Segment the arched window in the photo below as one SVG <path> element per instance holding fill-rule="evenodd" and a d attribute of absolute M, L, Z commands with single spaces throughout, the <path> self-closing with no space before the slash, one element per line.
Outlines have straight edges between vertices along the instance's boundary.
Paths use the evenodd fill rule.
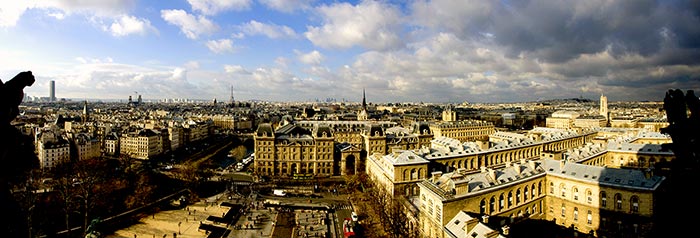
<path fill-rule="evenodd" d="M 537 196 L 541 195 L 542 193 L 542 183 L 541 180 L 538 184 L 537 191 Z M 534 197 L 534 192 L 533 195 Z"/>
<path fill-rule="evenodd" d="M 509 208 L 513 206 L 513 195 L 511 190 L 508 194 L 508 206 Z"/>
<path fill-rule="evenodd" d="M 527 184 L 523 190 L 524 194 L 523 200 L 524 198 L 524 201 L 527 201 L 528 200 L 529 186 L 528 188 Z"/>
<path fill-rule="evenodd" d="M 489 212 L 491 215 L 494 211 L 495 213 L 495 197 L 492 196 L 490 199 L 489 204 Z"/>
<path fill-rule="evenodd" d="M 607 197 L 605 192 L 603 191 L 601 191 L 601 196 L 600 194 L 601 200 L 601 207 L 606 207 L 607 205 Z"/>
<path fill-rule="evenodd" d="M 578 188 L 575 187 L 571 190 L 573 190 L 573 194 L 574 200 L 578 200 Z"/>
<path fill-rule="evenodd" d="M 616 209 L 621 210 L 622 208 L 622 195 L 618 193 L 616 193 L 614 197 L 616 205 L 615 206 Z"/>
<path fill-rule="evenodd" d="M 639 198 L 635 195 L 636 196 L 632 196 L 630 200 L 631 212 L 634 213 L 638 213 L 639 211 Z"/>
<path fill-rule="evenodd" d="M 537 197 L 535 185 L 534 183 L 531 188 L 531 192 L 532 198 L 533 199 Z"/>
<path fill-rule="evenodd" d="M 516 200 L 515 204 L 520 204 L 521 200 L 521 191 L 522 190 L 518 189 L 516 191 Z"/>
<path fill-rule="evenodd" d="M 499 198 L 499 211 L 503 209 L 504 209 L 504 207 L 505 203 L 503 194 L 501 194 Z"/>
<path fill-rule="evenodd" d="M 550 182 L 550 194 L 554 194 L 554 183 L 552 182 Z"/>
<path fill-rule="evenodd" d="M 486 200 L 484 199 L 482 199 L 480 203 L 480 214 L 486 214 Z"/>
<path fill-rule="evenodd" d="M 578 221 L 578 208 L 576 207 L 574 207 L 573 219 L 574 221 Z"/>
<path fill-rule="evenodd" d="M 562 184 L 564 183 L 560 184 L 561 197 L 566 197 L 566 188 L 564 184 Z"/>
<path fill-rule="evenodd" d="M 591 190 L 587 190 L 586 193 L 586 197 L 588 204 L 592 204 L 592 194 Z"/>

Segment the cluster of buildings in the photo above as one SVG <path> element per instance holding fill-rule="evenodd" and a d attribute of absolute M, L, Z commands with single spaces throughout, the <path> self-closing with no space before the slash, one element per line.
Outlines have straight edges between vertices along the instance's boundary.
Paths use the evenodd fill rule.
<path fill-rule="evenodd" d="M 661 118 L 624 116 L 631 118 L 629 123 L 618 123 L 618 116 L 629 112 L 617 107 L 614 113 L 608 111 L 606 98 L 602 96 L 599 109 L 573 110 L 567 108 L 556 110 L 546 120 L 547 126 L 515 131 L 502 130 L 490 122 L 481 120 L 460 120 L 449 105 L 442 112 L 442 120 L 420 120 L 407 123 L 401 120 L 373 120 L 364 101 L 357 113 L 356 121 L 340 120 L 296 121 L 290 117 L 283 118 L 278 124 L 261 123 L 255 132 L 255 172 L 260 176 L 295 178 L 300 179 L 366 173 L 383 195 L 393 198 L 399 197 L 410 229 L 418 229 L 424 237 L 508 237 L 510 226 L 527 219 L 546 220 L 563 227 L 570 227 L 577 232 L 599 237 L 633 234 L 637 237 L 647 237 L 653 228 L 653 218 L 659 194 L 662 190 L 665 177 L 654 174 L 655 168 L 667 166 L 676 156 L 663 145 L 673 143 L 668 135 L 660 133 L 659 129 L 669 125 Z M 590 117 L 600 118 L 601 123 L 587 123 L 578 121 Z"/>
<path fill-rule="evenodd" d="M 41 169 L 50 169 L 64 162 L 103 157 L 115 157 L 126 156 L 137 159 L 151 159 L 182 148 L 194 143 L 204 140 L 218 133 L 228 133 L 234 130 L 251 130 L 253 125 L 253 117 L 246 108 L 222 108 L 215 110 L 204 108 L 182 111 L 172 110 L 181 106 L 147 105 L 137 101 L 126 103 L 95 103 L 90 105 L 86 102 L 82 102 L 82 110 L 78 110 L 80 103 L 52 104 L 29 104 L 21 106 L 24 112 L 16 124 L 25 134 L 32 135 L 35 139 L 35 151 L 39 159 Z"/>
<path fill-rule="evenodd" d="M 666 178 L 654 174 L 655 169 L 667 166 L 676 156 L 664 146 L 673 141 L 659 130 L 668 125 L 658 102 L 631 103 L 618 101 L 609 108 L 607 98 L 601 96 L 600 101 L 571 100 L 513 104 L 454 104 L 444 105 L 416 103 L 367 104 L 363 91 L 363 103 L 286 103 L 256 102 L 232 104 L 220 103 L 145 103 L 139 100 L 122 103 L 24 103 L 15 125 L 25 133 L 34 136 L 36 149 L 42 169 L 50 169 L 63 162 L 107 156 L 112 157 L 127 156 L 139 159 L 151 159 L 220 133 L 235 133 L 253 139 L 254 155 L 253 168 L 255 176 L 275 178 L 310 179 L 366 173 L 385 196 L 398 198 L 406 216 L 407 224 L 425 237 L 509 237 L 510 227 L 527 220 L 543 220 L 599 237 L 629 234 L 644 238 L 653 227 L 652 218 Z"/>

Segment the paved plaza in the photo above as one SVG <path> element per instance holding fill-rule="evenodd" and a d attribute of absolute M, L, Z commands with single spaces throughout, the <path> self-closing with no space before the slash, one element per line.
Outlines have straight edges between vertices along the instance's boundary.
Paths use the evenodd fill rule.
<path fill-rule="evenodd" d="M 220 194 L 216 196 L 201 200 L 184 208 L 169 210 L 165 210 L 144 216 L 136 223 L 106 236 L 108 238 L 216 238 L 255 238 L 259 237 L 282 238 L 306 238 L 310 237 L 319 238 L 339 237 L 337 219 L 344 216 L 327 209 L 331 206 L 336 207 L 333 203 L 321 202 L 313 202 L 307 199 L 288 199 L 283 202 L 275 200 L 275 204 L 270 204 L 270 197 L 260 197 L 255 194 L 247 197 L 231 197 L 231 199 Z M 340 210 L 342 214 L 350 212 L 346 210 L 349 205 L 343 205 L 344 209 Z M 344 203 L 343 199 L 333 201 L 337 203 Z"/>

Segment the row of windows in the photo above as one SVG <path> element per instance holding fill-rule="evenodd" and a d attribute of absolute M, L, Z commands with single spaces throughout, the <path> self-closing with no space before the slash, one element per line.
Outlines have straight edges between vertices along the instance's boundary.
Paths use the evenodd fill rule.
<path fill-rule="evenodd" d="M 631 213 L 635 213 L 639 212 L 639 206 L 640 200 L 638 196 L 632 195 L 629 199 L 629 210 Z M 623 210 L 623 201 L 622 194 L 616 193 L 614 196 L 615 206 L 614 204 L 614 209 L 619 210 Z M 607 193 L 604 191 L 600 191 L 600 206 L 604 208 L 608 206 L 607 197 Z M 585 199 L 588 204 L 592 204 L 594 199 L 592 191 L 588 188 L 585 192 Z M 572 195 L 571 199 L 575 201 L 579 201 L 579 190 L 575 185 L 572 189 Z M 562 198 L 567 198 L 567 187 L 562 183 L 559 187 L 560 194 Z M 552 181 L 550 184 L 550 194 L 555 194 L 554 184 Z"/>
<path fill-rule="evenodd" d="M 515 195 L 512 190 L 506 194 L 502 193 L 498 197 L 492 196 L 488 201 L 488 207 L 486 199 L 482 199 L 480 203 L 480 212 L 483 214 L 492 214 L 518 205 L 522 203 L 528 202 L 536 198 L 542 194 L 542 182 L 536 183 L 538 184 L 533 183 L 529 185 L 525 185 L 524 189 L 518 188 L 515 191 Z"/>
<path fill-rule="evenodd" d="M 591 210 L 587 210 L 587 216 L 586 214 L 587 223 L 588 225 L 592 225 L 593 217 L 592 212 Z M 578 222 L 579 216 L 579 212 L 578 207 L 574 207 L 573 212 L 573 220 L 574 222 Z M 566 207 L 563 203 L 562 205 L 561 210 L 561 218 L 566 219 L 566 215 L 567 211 Z M 553 206 L 551 206 L 549 207 L 551 215 L 552 214 L 554 214 L 554 210 Z"/>

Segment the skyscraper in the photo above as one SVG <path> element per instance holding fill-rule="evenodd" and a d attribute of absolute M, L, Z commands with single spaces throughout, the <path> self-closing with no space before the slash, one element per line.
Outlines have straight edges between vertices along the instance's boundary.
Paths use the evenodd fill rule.
<path fill-rule="evenodd" d="M 600 107 L 599 112 L 602 117 L 603 115 L 606 119 L 610 119 L 608 117 L 608 102 L 607 97 L 602 94 L 601 93 L 600 102 Z"/>
<path fill-rule="evenodd" d="M 53 80 L 50 81 L 50 86 L 49 99 L 51 102 L 55 102 L 56 101 L 55 92 L 55 81 Z"/>

